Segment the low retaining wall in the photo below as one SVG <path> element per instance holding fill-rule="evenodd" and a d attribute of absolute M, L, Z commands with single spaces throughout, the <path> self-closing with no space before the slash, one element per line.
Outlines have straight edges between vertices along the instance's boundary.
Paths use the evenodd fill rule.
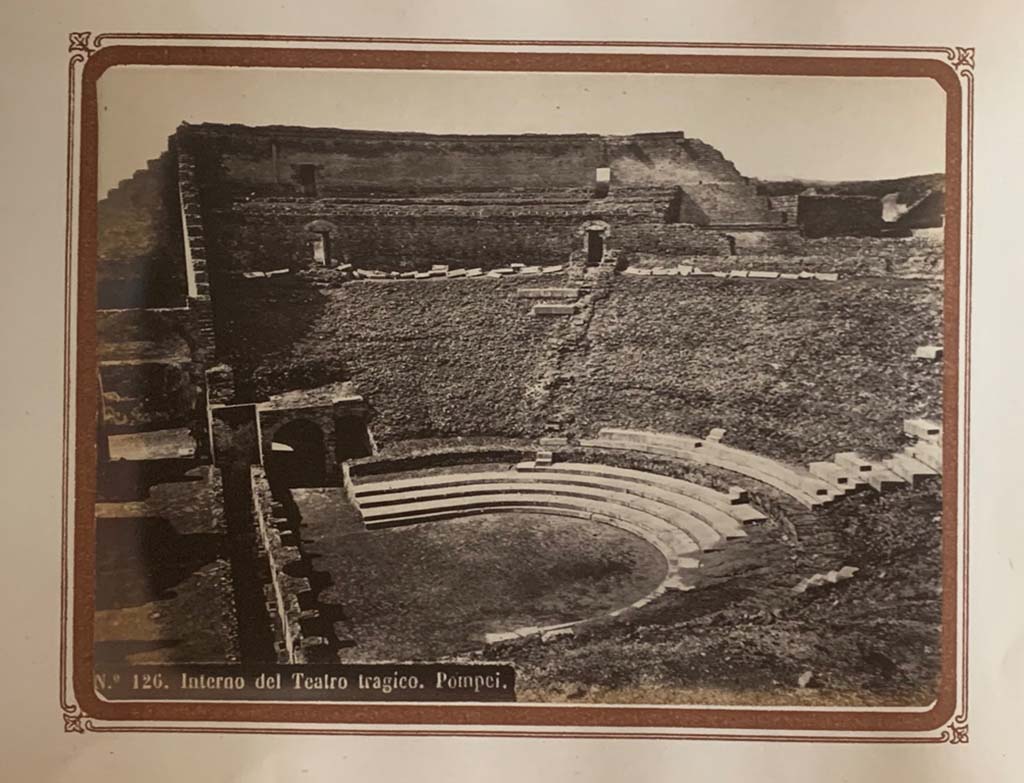
<path fill-rule="evenodd" d="M 536 444 L 525 442 L 520 446 L 511 443 L 489 444 L 462 444 L 440 445 L 398 454 L 390 453 L 350 460 L 342 467 L 347 487 L 351 479 L 386 474 L 443 467 L 477 462 L 516 463 L 536 453 Z"/>
<path fill-rule="evenodd" d="M 277 513 L 266 474 L 261 467 L 251 467 L 252 494 L 259 554 L 264 570 L 266 603 L 271 621 L 278 663 L 306 663 L 309 648 L 326 642 L 321 638 L 304 636 L 300 621 L 316 618 L 317 610 L 302 610 L 300 596 L 312 591 L 308 579 L 287 574 L 286 568 L 301 561 L 301 554 L 297 546 L 285 544 L 281 534 L 289 535 L 284 515 Z"/>

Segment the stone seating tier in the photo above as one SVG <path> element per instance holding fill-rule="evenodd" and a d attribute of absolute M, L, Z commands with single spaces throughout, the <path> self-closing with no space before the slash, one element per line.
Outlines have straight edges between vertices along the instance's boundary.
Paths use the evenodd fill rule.
<path fill-rule="evenodd" d="M 844 492 L 817 478 L 810 473 L 761 456 L 716 443 L 701 441 L 692 437 L 603 427 L 597 439 L 580 442 L 585 446 L 639 451 L 669 456 L 715 466 L 744 475 L 774 487 L 792 497 L 805 506 L 812 509 L 829 503 Z"/>
<path fill-rule="evenodd" d="M 367 529 L 393 527 L 447 519 L 458 516 L 509 511 L 556 513 L 607 523 L 633 533 L 654 545 L 672 566 L 695 567 L 700 548 L 690 537 L 679 534 L 679 529 L 669 522 L 642 510 L 586 498 L 579 498 L 550 494 L 484 494 L 407 504 L 398 508 L 400 512 L 366 521 Z"/>
<path fill-rule="evenodd" d="M 906 454 L 896 454 L 883 462 L 887 469 L 915 487 L 919 486 L 925 479 L 938 475 L 937 471 L 925 464 Z"/>
<path fill-rule="evenodd" d="M 911 457 L 938 472 L 942 473 L 942 449 L 940 445 L 927 442 L 919 442 L 904 448 L 904 454 Z"/>
<path fill-rule="evenodd" d="M 684 502 L 683 509 L 693 509 L 694 505 L 685 505 L 687 500 L 708 507 L 707 522 L 722 524 L 720 532 L 728 537 L 735 528 L 710 511 L 725 513 L 738 523 L 746 524 L 763 522 L 767 517 L 747 502 L 736 503 L 733 496 L 693 482 L 649 472 L 590 463 L 559 463 L 550 467 L 539 466 L 532 462 L 520 462 L 514 471 L 498 471 L 462 474 L 451 474 L 378 482 L 359 483 L 352 486 L 352 495 L 361 503 L 383 494 L 413 490 L 425 486 L 458 486 L 491 478 L 508 482 L 519 474 L 533 474 L 545 482 L 604 487 L 641 494 L 648 488 L 659 490 L 653 499 L 673 498 Z"/>
<path fill-rule="evenodd" d="M 915 419 L 909 419 L 904 421 L 904 433 L 911 437 L 936 443 L 941 442 L 941 424 L 937 422 L 920 418 Z"/>
<path fill-rule="evenodd" d="M 508 482 L 500 483 L 467 485 L 459 487 L 442 487 L 426 488 L 403 493 L 392 502 L 387 502 L 388 495 L 371 502 L 378 504 L 360 503 L 360 509 L 367 528 L 375 527 L 381 522 L 400 520 L 407 516 L 444 509 L 451 503 L 456 508 L 465 503 L 473 503 L 476 497 L 501 498 L 503 503 L 509 500 L 530 503 L 534 495 L 544 498 L 557 498 L 575 505 L 593 502 L 606 506 L 642 512 L 667 523 L 682 532 L 704 551 L 712 551 L 722 548 L 726 538 L 700 518 L 672 506 L 632 495 L 594 487 L 558 485 L 554 486 L 540 482 Z"/>
<path fill-rule="evenodd" d="M 645 508 L 666 518 L 678 517 L 685 526 L 696 528 L 694 533 L 705 548 L 714 547 L 722 539 L 738 539 L 747 537 L 742 522 L 724 511 L 697 500 L 655 487 L 607 477 L 588 477 L 563 474 L 553 469 L 523 473 L 511 471 L 467 475 L 462 483 L 441 482 L 364 498 L 355 495 L 366 519 L 370 518 L 370 510 L 430 498 L 462 496 L 474 493 L 517 492 L 538 492 L 605 499 L 614 498 L 615 502 Z M 702 527 L 710 527 L 712 531 L 702 531 Z"/>

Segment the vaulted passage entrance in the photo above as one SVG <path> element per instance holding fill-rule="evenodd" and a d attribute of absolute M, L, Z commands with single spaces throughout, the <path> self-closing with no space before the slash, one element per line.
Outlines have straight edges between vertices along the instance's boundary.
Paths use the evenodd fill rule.
<path fill-rule="evenodd" d="M 312 487 L 323 486 L 326 480 L 326 454 L 324 434 L 315 422 L 304 419 L 296 419 L 280 427 L 274 434 L 270 453 L 263 456 L 267 464 L 268 477 L 274 486 L 297 487 Z"/>

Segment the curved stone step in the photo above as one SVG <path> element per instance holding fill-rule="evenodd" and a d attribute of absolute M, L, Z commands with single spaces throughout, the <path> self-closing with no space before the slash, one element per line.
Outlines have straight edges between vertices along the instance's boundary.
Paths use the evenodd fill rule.
<path fill-rule="evenodd" d="M 745 502 L 735 503 L 731 496 L 700 484 L 677 478 L 650 472 L 593 463 L 568 463 L 560 462 L 550 468 L 541 468 L 529 463 L 521 463 L 516 469 L 522 471 L 553 471 L 563 474 L 617 478 L 661 488 L 699 501 L 726 513 L 741 523 L 760 522 L 764 521 L 768 518 L 759 511 Z"/>
<path fill-rule="evenodd" d="M 687 511 L 668 504 L 618 491 L 612 491 L 595 486 L 556 484 L 526 481 L 509 481 L 502 483 L 479 482 L 452 486 L 431 486 L 378 497 L 371 501 L 360 502 L 360 510 L 367 528 L 375 525 L 379 520 L 399 518 L 410 512 L 414 513 L 424 503 L 451 500 L 455 501 L 480 495 L 505 495 L 515 497 L 538 495 L 572 498 L 580 502 L 595 501 L 641 511 L 671 524 L 689 537 L 704 551 L 714 551 L 724 545 L 725 537 L 704 520 Z"/>
<path fill-rule="evenodd" d="M 598 438 L 582 443 L 596 447 L 638 451 L 669 456 L 718 467 L 733 471 L 774 487 L 792 497 L 806 507 L 814 509 L 835 499 L 837 492 L 826 483 L 806 472 L 765 457 L 738 449 L 689 437 L 637 431 L 603 428 Z"/>
<path fill-rule="evenodd" d="M 529 462 L 532 467 L 519 470 L 444 475 L 435 477 L 423 477 L 416 483 L 381 491 L 379 485 L 370 487 L 369 495 L 361 493 L 357 485 L 354 494 L 361 507 L 366 509 L 403 502 L 428 494 L 435 497 L 434 489 L 446 487 L 457 488 L 474 485 L 509 484 L 544 484 L 550 492 L 561 492 L 561 486 L 571 493 L 573 487 L 589 487 L 612 492 L 624 493 L 662 503 L 694 516 L 711 527 L 720 535 L 728 539 L 746 538 L 742 520 L 725 510 L 693 497 L 659 486 L 624 478 L 597 474 L 575 473 L 563 469 L 562 464 L 545 469 Z M 740 507 L 727 504 L 728 496 L 722 496 L 726 508 L 732 510 Z"/>
<path fill-rule="evenodd" d="M 400 526 L 447 519 L 468 514 L 504 511 L 520 511 L 557 513 L 612 523 L 649 541 L 674 565 L 680 558 L 687 558 L 688 568 L 696 564 L 692 558 L 700 552 L 699 546 L 688 537 L 679 535 L 679 530 L 669 523 L 644 511 L 592 500 L 553 495 L 523 495 L 493 494 L 444 499 L 408 504 L 402 508 L 401 515 L 365 523 L 368 529 Z"/>

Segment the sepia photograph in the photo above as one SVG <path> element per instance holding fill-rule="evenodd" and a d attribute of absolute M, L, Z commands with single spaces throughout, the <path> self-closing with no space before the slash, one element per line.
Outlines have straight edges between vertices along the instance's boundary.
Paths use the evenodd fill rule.
<path fill-rule="evenodd" d="M 947 205 L 947 92 L 935 78 L 883 76 L 398 69 L 113 65 L 96 81 L 95 272 L 95 312 L 95 514 L 90 601 L 92 681 L 101 699 L 511 702 L 571 706 L 930 709 L 950 680 L 956 553 L 942 548 L 955 521 L 956 398 L 958 277 L 947 278 Z"/>

